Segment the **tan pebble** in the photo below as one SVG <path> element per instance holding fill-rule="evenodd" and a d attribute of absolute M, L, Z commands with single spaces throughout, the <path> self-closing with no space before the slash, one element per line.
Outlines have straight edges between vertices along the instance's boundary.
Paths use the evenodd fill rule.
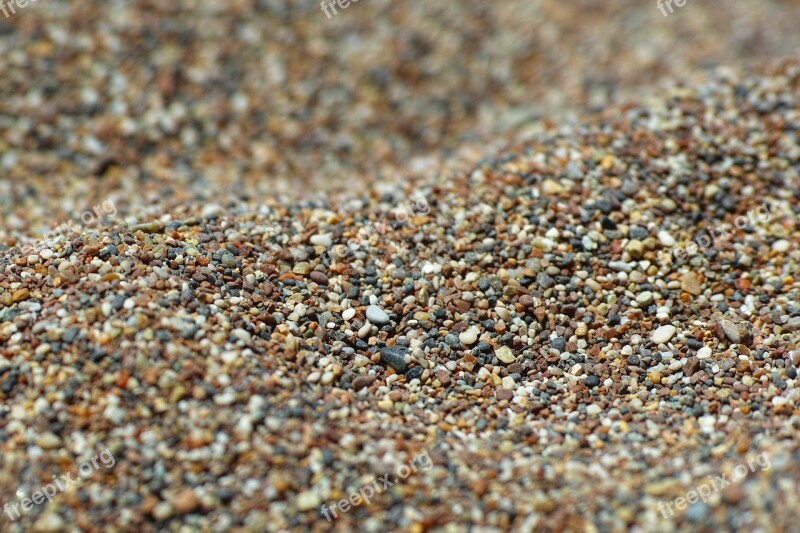
<path fill-rule="evenodd" d="M 385 399 L 378 402 L 377 406 L 381 409 L 385 411 L 390 411 L 393 407 L 394 403 L 389 399 Z"/>
<path fill-rule="evenodd" d="M 61 446 L 62 442 L 60 438 L 51 432 L 47 432 L 39 437 L 37 440 L 37 445 L 42 448 L 48 450 L 57 448 Z"/>
<path fill-rule="evenodd" d="M 551 179 L 545 179 L 542 184 L 542 190 L 544 194 L 551 195 L 558 194 L 564 191 L 564 187 L 556 181 Z"/>
<path fill-rule="evenodd" d="M 501 346 L 503 347 L 498 348 L 495 353 L 497 357 L 502 363 L 506 364 L 510 364 L 516 361 L 516 358 L 510 348 L 506 346 Z"/>
<path fill-rule="evenodd" d="M 634 239 L 634 240 L 629 241 L 625 249 L 632 259 L 640 259 L 644 254 L 645 249 L 644 244 L 640 241 Z"/>
<path fill-rule="evenodd" d="M 140 231 L 144 233 L 157 233 L 163 229 L 163 225 L 157 221 L 152 222 L 144 223 L 131 226 L 129 230 L 132 234 Z"/>
<path fill-rule="evenodd" d="M 309 262 L 300 262 L 295 264 L 292 270 L 293 273 L 301 275 L 305 275 L 309 273 L 311 269 Z"/>
<path fill-rule="evenodd" d="M 12 297 L 12 302 L 17 303 L 25 300 L 29 298 L 30 293 L 28 288 L 23 288 L 13 292 Z"/>
<path fill-rule="evenodd" d="M 172 505 L 177 513 L 182 514 L 187 514 L 191 513 L 197 509 L 199 505 L 199 501 L 193 490 L 190 488 L 185 488 L 176 494 L 172 501 Z"/>
<path fill-rule="evenodd" d="M 700 281 L 699 276 L 693 272 L 689 272 L 680 277 L 681 287 L 682 290 L 688 293 L 696 296 L 702 294 L 702 289 Z"/>

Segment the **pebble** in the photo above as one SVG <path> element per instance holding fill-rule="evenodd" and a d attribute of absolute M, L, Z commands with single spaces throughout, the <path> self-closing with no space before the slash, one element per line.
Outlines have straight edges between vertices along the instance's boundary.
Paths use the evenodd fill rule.
<path fill-rule="evenodd" d="M 316 510 L 322 503 L 322 501 L 318 494 L 314 491 L 304 491 L 297 495 L 297 510 L 304 511 Z"/>
<path fill-rule="evenodd" d="M 222 265 L 228 268 L 235 268 L 239 265 L 236 259 L 233 255 L 234 254 L 226 253 L 222 255 L 222 256 L 220 261 Z"/>
<path fill-rule="evenodd" d="M 683 365 L 683 370 L 686 376 L 691 376 L 693 375 L 702 368 L 702 364 L 700 362 L 700 357 L 693 356 L 686 359 Z"/>
<path fill-rule="evenodd" d="M 693 272 L 689 272 L 680 277 L 681 285 L 681 289 L 686 292 L 693 295 L 697 296 L 702 293 L 702 287 L 698 275 Z"/>
<path fill-rule="evenodd" d="M 564 191 L 564 187 L 556 181 L 551 179 L 547 179 L 542 182 L 542 190 L 545 194 L 550 195 L 560 194 Z"/>
<path fill-rule="evenodd" d="M 375 380 L 375 376 L 367 374 L 368 375 L 361 375 L 354 379 L 352 382 L 353 389 L 357 391 L 367 387 L 371 385 Z"/>
<path fill-rule="evenodd" d="M 721 320 L 720 323 L 724 334 L 731 343 L 737 344 L 741 342 L 740 332 L 738 326 L 730 320 Z"/>
<path fill-rule="evenodd" d="M 63 444 L 60 438 L 51 432 L 47 432 L 40 436 L 37 440 L 37 445 L 46 450 L 54 449 L 58 448 Z"/>
<path fill-rule="evenodd" d="M 639 259 L 644 256 L 645 249 L 644 244 L 638 240 L 634 239 L 629 241 L 625 248 L 631 258 L 635 259 Z"/>
<path fill-rule="evenodd" d="M 516 358 L 510 348 L 506 346 L 502 346 L 495 351 L 495 355 L 497 356 L 498 360 L 507 365 L 515 362 Z"/>
<path fill-rule="evenodd" d="M 675 327 L 671 325 L 664 325 L 655 330 L 652 335 L 652 341 L 657 345 L 666 343 L 670 341 L 677 331 Z"/>
<path fill-rule="evenodd" d="M 697 357 L 700 361 L 701 360 L 709 359 L 713 353 L 711 348 L 707 346 L 704 346 L 698 350 L 697 353 Z"/>
<path fill-rule="evenodd" d="M 662 245 L 666 247 L 670 248 L 676 245 L 676 241 L 669 232 L 663 230 L 658 232 L 657 236 Z"/>
<path fill-rule="evenodd" d="M 163 229 L 163 225 L 157 221 L 154 221 L 145 223 L 136 224 L 129 227 L 129 232 L 134 233 L 140 231 L 144 233 L 150 234 L 159 232 Z"/>
<path fill-rule="evenodd" d="M 65 521 L 54 511 L 52 512 L 44 512 L 37 520 L 34 529 L 36 532 L 43 533 L 58 533 L 65 530 Z"/>
<path fill-rule="evenodd" d="M 30 296 L 30 292 L 28 288 L 23 288 L 17 290 L 13 292 L 11 299 L 11 303 L 18 303 L 22 301 L 27 300 Z"/>
<path fill-rule="evenodd" d="M 419 379 L 424 372 L 423 368 L 419 367 L 414 367 L 406 372 L 406 380 L 410 382 L 415 379 Z"/>
<path fill-rule="evenodd" d="M 126 416 L 126 411 L 118 406 L 116 405 L 109 405 L 103 412 L 104 417 L 115 425 L 120 425 L 124 420 Z"/>
<path fill-rule="evenodd" d="M 780 407 L 784 406 L 788 404 L 788 399 L 782 396 L 776 396 L 772 398 L 772 404 L 776 407 Z"/>
<path fill-rule="evenodd" d="M 595 375 L 589 375 L 584 381 L 584 383 L 587 387 L 592 388 L 599 386 L 600 382 L 600 379 Z"/>
<path fill-rule="evenodd" d="M 602 411 L 602 409 L 599 405 L 595 404 L 591 404 L 586 407 L 586 411 L 587 415 L 591 416 L 595 416 L 599 415 Z"/>
<path fill-rule="evenodd" d="M 318 284 L 323 286 L 327 286 L 329 284 L 329 280 L 327 276 L 322 272 L 315 270 L 310 272 L 309 276 L 311 280 L 312 280 Z"/>
<path fill-rule="evenodd" d="M 784 253 L 789 251 L 791 247 L 791 243 L 788 240 L 782 239 L 775 241 L 772 245 L 772 250 L 779 253 Z"/>
<path fill-rule="evenodd" d="M 621 261 L 608 261 L 608 268 L 615 271 L 622 272 L 630 273 L 632 271 L 632 267 L 628 263 Z"/>
<path fill-rule="evenodd" d="M 309 241 L 314 245 L 321 246 L 325 248 L 329 248 L 332 246 L 333 242 L 332 238 L 330 234 L 317 234 L 319 235 L 314 235 L 310 237 Z"/>
<path fill-rule="evenodd" d="M 372 323 L 378 326 L 382 326 L 390 323 L 390 317 L 384 310 L 379 307 L 375 305 L 369 305 L 366 311 L 366 318 Z"/>
<path fill-rule="evenodd" d="M 304 275 L 308 275 L 311 270 L 311 266 L 308 262 L 302 261 L 293 266 L 292 271 L 295 274 Z"/>
<path fill-rule="evenodd" d="M 171 501 L 171 503 L 175 511 L 179 514 L 188 514 L 194 512 L 199 506 L 199 501 L 194 491 L 190 488 L 185 488 L 180 490 Z"/>
<path fill-rule="evenodd" d="M 477 341 L 479 333 L 479 329 L 473 326 L 464 331 L 459 334 L 459 340 L 462 345 L 468 346 L 473 344 Z"/>
<path fill-rule="evenodd" d="M 408 365 L 406 362 L 406 356 L 409 351 L 405 348 L 394 346 L 396 347 L 389 347 L 381 349 L 380 353 L 381 355 L 381 360 L 386 364 L 401 374 L 404 374 L 408 369 Z"/>
<path fill-rule="evenodd" d="M 159 502 L 154 508 L 152 514 L 155 519 L 162 522 L 168 519 L 173 516 L 174 510 L 172 506 L 167 502 Z"/>
<path fill-rule="evenodd" d="M 250 333 L 245 330 L 240 328 L 236 328 L 231 332 L 234 337 L 243 342 L 248 342 L 252 339 Z"/>

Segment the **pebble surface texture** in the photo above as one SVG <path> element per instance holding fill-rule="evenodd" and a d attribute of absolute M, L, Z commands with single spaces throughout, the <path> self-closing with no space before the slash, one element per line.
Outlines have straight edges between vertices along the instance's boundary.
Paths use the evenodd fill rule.
<path fill-rule="evenodd" d="M 797 519 L 798 389 L 800 294 L 798 236 L 800 67 L 791 63 L 773 74 L 741 79 L 720 77 L 700 86 L 676 88 L 652 108 L 630 104 L 578 127 L 549 132 L 446 181 L 413 182 L 403 189 L 351 196 L 348 202 L 265 202 L 211 215 L 191 208 L 158 219 L 155 232 L 115 226 L 62 239 L 34 254 L 7 247 L 0 256 L 0 429 L 2 501 L 34 490 L 96 449 L 110 447 L 117 465 L 95 473 L 12 526 L 54 531 L 69 527 L 148 531 L 185 525 L 192 530 L 422 530 L 443 527 L 465 532 L 469 523 L 501 530 L 677 530 L 682 528 L 792 530 Z M 681 264 L 655 265 L 666 231 L 679 245 L 766 202 L 773 214 Z M 426 449 L 434 463 L 328 524 L 318 506 L 338 500 Z M 761 452 L 771 465 L 665 519 L 656 505 L 681 496 L 710 476 L 724 475 Z M 384 220 L 388 226 L 340 259 L 327 263 L 317 235 L 329 235 L 334 245 L 343 244 L 365 227 Z M 414 192 L 423 192 L 431 211 L 399 223 L 393 209 Z"/>
<path fill-rule="evenodd" d="M 403 180 L 410 173 L 438 173 L 448 161 L 478 161 L 486 144 L 505 144 L 497 132 L 519 133 L 542 122 L 583 108 L 598 109 L 617 97 L 640 96 L 646 86 L 659 95 L 656 80 L 673 79 L 709 65 L 733 65 L 789 56 L 800 50 L 800 11 L 797 0 L 731 2 L 723 8 L 702 1 L 667 18 L 652 4 L 634 0 L 526 0 L 435 2 L 424 0 L 361 0 L 329 20 L 321 11 L 319 0 L 137 1 L 132 2 L 32 0 L 12 17 L 0 16 L 0 179 L 0 218 L 0 239 L 43 234 L 55 223 L 74 219 L 92 205 L 113 198 L 121 216 L 172 213 L 177 205 L 215 203 L 228 207 L 243 199 L 275 198 L 277 193 L 294 196 L 382 180 Z"/>
<path fill-rule="evenodd" d="M 625 0 L 603 9 L 588 0 L 449 4 L 363 0 L 328 21 L 316 2 L 263 2 L 202 3 L 63 3 L 52 0 L 47 9 L 28 7 L 0 24 L 0 503 L 15 504 L 108 447 L 115 458 L 14 521 L 0 513 L 1 531 L 368 531 L 793 531 L 800 522 L 800 419 L 798 383 L 800 320 L 800 66 L 795 60 L 745 75 L 726 70 L 626 104 L 606 105 L 611 93 L 626 95 L 643 81 L 715 61 L 798 50 L 796 1 L 731 4 L 723 9 L 691 1 L 668 19 Z M 42 243 L 36 235 L 111 197 L 120 212 Z M 393 485 L 330 523 L 321 511 L 389 472 Z M 681 509 L 665 505 L 749 462 L 747 476 Z M 601 112 L 521 131 L 519 117 L 572 105 Z M 746 222 L 715 244 L 668 265 L 657 259 L 724 224 L 732 228 Z M 350 189 L 292 199 L 280 180 L 303 184 L 345 176 Z M 396 469 L 424 452 L 433 464 L 397 480 Z M 460 164 L 439 169 L 432 161 L 466 145 Z M 487 147 L 510 126 L 508 146 L 497 153 Z M 771 216 L 747 218 L 765 204 Z M 420 197 L 428 209 L 404 210 Z M 407 180 L 376 180 L 401 171 Z"/>

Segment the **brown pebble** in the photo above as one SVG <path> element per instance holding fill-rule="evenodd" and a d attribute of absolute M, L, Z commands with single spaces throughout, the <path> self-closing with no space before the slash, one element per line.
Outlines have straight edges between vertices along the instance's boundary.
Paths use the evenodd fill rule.
<path fill-rule="evenodd" d="M 725 336 L 731 343 L 738 344 L 741 340 L 739 329 L 736 324 L 729 320 L 723 320 L 719 323 Z"/>
<path fill-rule="evenodd" d="M 369 386 L 375 381 L 375 375 L 361 375 L 354 379 L 352 383 L 353 389 L 357 391 Z"/>
<path fill-rule="evenodd" d="M 140 505 L 140 509 L 142 513 L 146 515 L 150 515 L 155 507 L 159 501 L 155 496 L 151 494 L 146 494 L 142 499 Z"/>
<path fill-rule="evenodd" d="M 513 390 L 501 388 L 496 390 L 496 396 L 498 400 L 511 400 L 513 397 Z"/>
<path fill-rule="evenodd" d="M 199 505 L 199 501 L 193 490 L 190 488 L 184 488 L 173 498 L 171 502 L 175 509 L 180 514 L 187 514 L 191 513 L 197 509 Z"/>
<path fill-rule="evenodd" d="M 309 275 L 310 279 L 318 284 L 327 286 L 329 282 L 328 277 L 322 272 L 317 270 L 313 270 Z"/>
<path fill-rule="evenodd" d="M 701 368 L 701 364 L 699 359 L 694 356 L 690 356 L 685 362 L 683 368 L 685 375 L 690 377 L 696 373 Z"/>

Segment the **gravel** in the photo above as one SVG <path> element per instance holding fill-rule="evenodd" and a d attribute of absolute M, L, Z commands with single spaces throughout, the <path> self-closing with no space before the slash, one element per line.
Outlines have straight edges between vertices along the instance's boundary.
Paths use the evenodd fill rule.
<path fill-rule="evenodd" d="M 798 205 L 798 66 L 792 61 L 751 77 L 727 71 L 667 89 L 655 99 L 608 107 L 606 93 L 625 90 L 625 76 L 641 80 L 740 51 L 755 55 L 797 46 L 796 14 L 779 3 L 718 9 L 688 4 L 657 32 L 644 25 L 651 11 L 558 2 L 431 7 L 377 1 L 355 5 L 329 22 L 319 10 L 265 3 L 257 15 L 241 4 L 227 8 L 140 8 L 83 3 L 42 25 L 33 6 L 0 28 L 4 46 L 0 140 L 0 318 L 0 497 L 14 503 L 108 447 L 116 459 L 2 530 L 346 531 L 792 530 L 797 522 L 798 436 Z M 425 451 L 432 462 L 329 524 L 320 510 Z M 774 215 L 683 261 L 661 265 L 657 254 L 688 243 L 709 227 L 734 222 L 765 203 Z M 658 508 L 716 476 L 727 475 L 761 453 L 772 461 L 698 506 L 665 517 Z M 41 244 L 43 229 L 113 195 L 120 211 Z M 531 118 L 565 100 L 604 108 L 558 127 Z M 315 176 L 341 176 L 346 192 L 309 188 Z M 402 218 L 396 212 L 421 195 L 431 209 Z M 427 151 L 456 154 L 461 163 L 442 167 Z M 281 179 L 308 194 L 302 200 L 282 195 Z M 517 124 L 515 143 L 492 133 Z M 328 252 L 355 239 L 344 256 Z M 603 35 L 618 44 L 594 47 Z M 483 138 L 507 146 L 499 154 Z M 630 42 L 649 42 L 629 53 Z"/>

